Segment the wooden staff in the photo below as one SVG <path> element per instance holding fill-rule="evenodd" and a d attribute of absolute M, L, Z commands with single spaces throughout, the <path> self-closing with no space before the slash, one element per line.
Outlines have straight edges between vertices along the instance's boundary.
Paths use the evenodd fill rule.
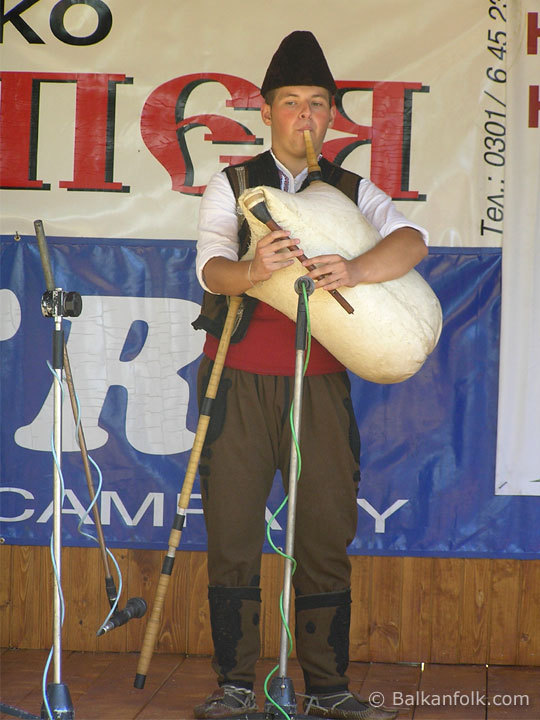
<path fill-rule="evenodd" d="M 272 231 L 283 230 L 272 218 L 265 202 L 264 194 L 261 190 L 253 193 L 245 199 L 245 206 L 257 219 L 265 224 Z M 314 182 L 322 182 L 322 175 L 315 155 L 310 132 L 306 129 L 304 136 L 306 147 L 306 154 L 308 165 L 308 177 L 310 184 Z M 342 295 L 338 290 L 334 289 L 328 291 L 341 306 L 350 314 L 354 314 L 354 309 Z M 298 256 L 298 260 L 302 262 L 309 259 L 303 254 Z M 311 264 L 306 267 L 309 271 L 317 269 L 315 264 Z M 293 250 L 297 247 L 293 245 L 287 249 Z"/>
<path fill-rule="evenodd" d="M 164 560 L 151 614 L 148 620 L 134 683 L 134 688 L 143 689 L 148 669 L 161 623 L 161 615 L 174 564 L 176 550 L 179 545 L 191 494 L 210 419 L 212 406 L 219 384 L 236 317 L 242 298 L 234 295 L 230 300 L 228 311 L 205 396 L 202 403 L 195 437 L 187 467 L 175 517 L 168 541 L 168 550 Z"/>

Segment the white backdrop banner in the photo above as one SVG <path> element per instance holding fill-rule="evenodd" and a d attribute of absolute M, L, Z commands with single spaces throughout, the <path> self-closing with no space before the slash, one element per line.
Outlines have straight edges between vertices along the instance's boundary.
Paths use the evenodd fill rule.
<path fill-rule="evenodd" d="M 427 0 L 317 3 L 276 1 L 269 7 L 244 0 L 134 3 L 127 0 L 86 0 L 77 3 L 48 0 L 21 3 L 5 0 L 3 22 L 0 168 L 3 188 L 3 233 L 33 234 L 32 218 L 42 218 L 53 236 L 182 239 L 195 239 L 199 197 L 211 174 L 237 158 L 253 155 L 270 139 L 258 111 L 261 100 L 258 90 L 268 62 L 283 36 L 296 29 L 311 29 L 322 44 L 340 89 L 336 127 L 329 132 L 324 154 L 371 178 L 394 197 L 407 216 L 429 228 L 433 246 L 501 246 L 502 222 L 491 209 L 499 204 L 500 187 L 488 176 L 502 156 L 496 126 L 485 126 L 504 101 L 503 58 L 499 60 L 498 49 L 503 47 L 506 22 L 502 4 L 480 0 L 456 0 L 449 6 Z"/>

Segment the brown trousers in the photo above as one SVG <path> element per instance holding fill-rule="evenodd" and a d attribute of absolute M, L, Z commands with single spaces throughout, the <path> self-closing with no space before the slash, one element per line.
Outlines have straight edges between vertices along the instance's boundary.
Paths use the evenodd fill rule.
<path fill-rule="evenodd" d="M 290 377 L 257 375 L 228 368 L 224 368 L 200 462 L 201 491 L 208 538 L 208 565 L 212 627 L 216 655 L 213 662 L 221 681 L 251 686 L 254 676 L 254 664 L 258 655 L 258 633 L 257 590 L 260 580 L 261 553 L 266 530 L 265 509 L 276 471 L 280 470 L 286 490 L 288 483 L 291 444 L 290 413 L 294 379 Z M 310 595 L 315 601 L 306 601 L 309 608 L 324 607 L 326 634 L 334 613 L 347 614 L 341 606 L 349 604 L 350 566 L 347 549 L 356 533 L 360 442 L 350 396 L 350 384 L 346 373 L 304 377 L 300 441 L 301 471 L 298 485 L 294 556 L 298 564 L 293 581 L 297 598 Z M 297 652 L 304 669 L 314 664 L 318 666 L 317 676 L 305 679 L 309 686 L 333 687 L 346 684 L 343 657 L 338 664 L 309 656 L 314 653 L 320 655 L 322 645 L 334 656 L 328 637 L 320 638 L 311 621 L 305 634 L 297 630 Z M 199 372 L 199 398 L 203 398 L 212 365 L 210 360 L 203 358 Z M 219 644 L 226 649 L 227 663 L 219 662 Z M 223 607 L 236 607 L 234 622 Z M 233 641 L 229 636 L 230 627 L 238 625 Z M 223 600 L 230 588 L 234 601 Z M 242 603 L 250 620 L 243 619 Z M 342 646 L 335 655 L 344 655 Z"/>

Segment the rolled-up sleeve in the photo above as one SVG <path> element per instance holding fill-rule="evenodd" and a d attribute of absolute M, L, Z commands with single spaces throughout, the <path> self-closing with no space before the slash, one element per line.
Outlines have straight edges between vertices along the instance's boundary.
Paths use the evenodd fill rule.
<path fill-rule="evenodd" d="M 236 210 L 236 202 L 228 180 L 224 173 L 218 172 L 210 180 L 201 200 L 199 215 L 196 264 L 196 275 L 203 289 L 209 291 L 204 281 L 203 272 L 204 267 L 209 260 L 214 257 L 224 257 L 234 261 L 238 260 L 238 218 Z"/>
<path fill-rule="evenodd" d="M 363 178 L 359 185 L 358 194 L 358 207 L 372 225 L 378 230 L 382 237 L 385 237 L 395 230 L 404 227 L 410 227 L 415 229 L 422 234 L 425 244 L 429 245 L 429 234 L 427 230 L 421 226 L 408 220 L 395 206 L 391 198 L 373 183 L 370 180 Z"/>
<path fill-rule="evenodd" d="M 210 292 L 204 281 L 203 270 L 207 262 L 214 257 L 223 257 L 234 261 L 238 260 L 238 217 L 235 197 L 225 173 L 217 172 L 210 180 L 201 200 L 199 215 L 196 263 L 196 274 L 202 288 Z M 421 233 L 425 243 L 429 244 L 429 236 L 426 229 L 410 221 L 398 211 L 390 197 L 369 180 L 364 178 L 359 184 L 357 205 L 368 220 L 380 233 L 383 238 L 400 227 L 412 227 Z"/>

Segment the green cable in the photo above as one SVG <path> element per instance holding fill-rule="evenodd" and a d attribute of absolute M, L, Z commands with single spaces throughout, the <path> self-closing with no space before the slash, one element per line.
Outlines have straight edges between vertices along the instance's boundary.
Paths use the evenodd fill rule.
<path fill-rule="evenodd" d="M 271 525 L 281 511 L 286 505 L 288 501 L 288 493 L 281 504 L 273 514 L 267 524 L 266 533 L 267 539 L 273 550 L 282 557 L 292 562 L 292 576 L 296 570 L 297 564 L 295 558 L 289 556 L 274 544 L 271 535 Z M 307 346 L 303 374 L 305 375 L 308 366 L 311 348 L 311 329 L 309 309 L 306 289 L 303 284 L 302 289 L 306 309 L 307 325 Z M 289 420 L 291 428 L 292 441 L 294 442 L 298 459 L 296 480 L 299 481 L 301 470 L 301 456 L 299 444 L 294 427 L 293 417 L 294 401 L 290 406 Z M 279 668 L 279 663 L 267 675 L 264 682 L 264 692 L 266 697 L 282 714 L 286 720 L 292 720 L 285 710 L 270 697 L 268 690 L 268 684 L 272 676 Z M 292 635 L 289 628 L 288 619 L 284 617 L 283 598 L 283 592 L 281 592 L 279 602 L 280 616 L 286 630 L 289 644 L 288 653 L 289 658 L 292 652 L 293 644 Z"/>

